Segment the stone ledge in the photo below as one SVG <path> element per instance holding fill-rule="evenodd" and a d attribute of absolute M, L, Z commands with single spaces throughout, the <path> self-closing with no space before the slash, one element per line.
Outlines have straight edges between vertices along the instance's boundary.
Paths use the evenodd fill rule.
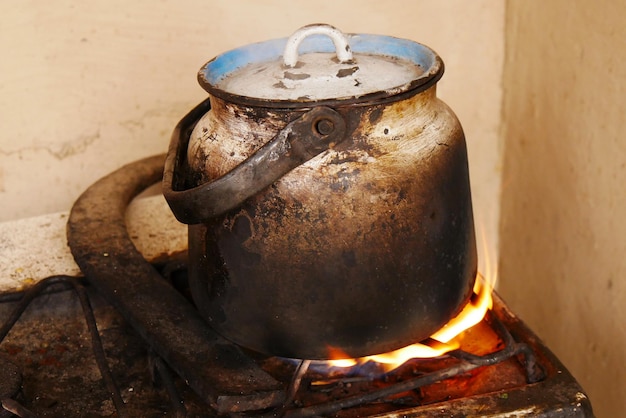
<path fill-rule="evenodd" d="M 59 212 L 39 216 L 0 223 L 0 292 L 11 292 L 19 290 L 51 275 L 62 274 L 77 276 L 81 274 L 71 254 L 66 237 L 66 224 L 70 212 Z M 148 261 L 156 261 L 168 255 L 182 252 L 187 249 L 187 226 L 178 222 L 174 217 L 162 195 L 157 195 L 135 199 L 128 208 L 127 215 L 128 232 L 135 245 Z"/>

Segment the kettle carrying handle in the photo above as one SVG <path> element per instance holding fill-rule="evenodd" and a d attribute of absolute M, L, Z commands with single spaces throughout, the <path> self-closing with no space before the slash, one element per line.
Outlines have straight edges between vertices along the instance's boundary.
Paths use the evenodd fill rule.
<path fill-rule="evenodd" d="M 330 107 L 315 107 L 289 123 L 268 142 L 248 158 L 229 172 L 217 179 L 192 188 L 186 188 L 185 180 L 187 172 L 187 149 L 192 130 L 201 116 L 210 109 L 210 103 L 208 98 L 195 108 L 180 121 L 174 130 L 165 163 L 163 179 L 163 193 L 173 213 L 178 220 L 187 224 L 196 224 L 205 222 L 238 206 L 246 200 L 270 185 L 293 169 L 314 157 L 345 138 L 346 125 L 342 116 Z"/>

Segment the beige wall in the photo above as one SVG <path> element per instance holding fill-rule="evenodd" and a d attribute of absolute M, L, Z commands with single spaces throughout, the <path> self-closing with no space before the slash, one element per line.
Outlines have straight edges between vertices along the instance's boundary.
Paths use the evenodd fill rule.
<path fill-rule="evenodd" d="M 216 1 L 196 0 L 153 2 L 148 0 L 126 1 L 89 1 L 62 0 L 51 2 L 0 0 L 3 12 L 0 16 L 0 107 L 1 130 L 0 141 L 0 221 L 68 209 L 81 191 L 98 178 L 127 162 L 166 151 L 170 131 L 181 116 L 206 95 L 196 82 L 196 72 L 202 64 L 220 52 L 248 43 L 288 35 L 302 25 L 318 22 L 331 23 L 348 32 L 379 33 L 408 38 L 427 44 L 440 53 L 446 64 L 447 72 L 440 84 L 440 96 L 452 106 L 463 123 L 468 137 L 473 188 L 477 217 L 483 221 L 491 245 L 496 248 L 499 186 L 498 159 L 498 136 L 501 96 L 500 80 L 502 71 L 504 6 L 499 0 L 465 1 L 342 1 L 328 0 L 306 1 L 278 0 L 252 1 L 233 0 Z"/>
<path fill-rule="evenodd" d="M 615 1 L 540 1 L 511 0 L 507 3 L 503 130 L 505 141 L 502 203 L 500 280 L 501 292 L 512 306 L 548 344 L 571 370 L 589 393 L 598 418 L 624 416 L 626 385 L 626 21 L 626 3 Z"/>

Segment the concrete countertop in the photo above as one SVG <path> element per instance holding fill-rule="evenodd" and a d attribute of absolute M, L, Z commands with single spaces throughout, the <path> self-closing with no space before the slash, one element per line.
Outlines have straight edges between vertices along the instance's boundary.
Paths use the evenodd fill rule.
<path fill-rule="evenodd" d="M 60 212 L 0 223 L 0 293 L 17 291 L 51 275 L 62 274 L 77 276 L 81 273 L 72 256 L 66 240 L 66 224 L 70 212 Z M 128 232 L 135 245 L 148 261 L 153 261 L 166 255 L 178 253 L 187 250 L 187 226 L 178 222 L 171 213 L 163 196 L 158 195 L 135 199 L 128 208 L 127 219 Z"/>

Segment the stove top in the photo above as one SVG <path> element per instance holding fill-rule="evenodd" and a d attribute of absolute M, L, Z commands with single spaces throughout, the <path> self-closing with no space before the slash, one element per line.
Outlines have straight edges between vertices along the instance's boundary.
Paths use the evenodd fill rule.
<path fill-rule="evenodd" d="M 494 308 L 484 321 L 465 332 L 460 352 L 433 359 L 413 359 L 386 376 L 374 367 L 362 366 L 360 372 L 321 371 L 312 367 L 303 375 L 290 407 L 281 412 L 287 417 L 316 416 L 357 417 L 370 416 L 386 417 L 499 416 L 592 417 L 593 413 L 588 399 L 576 381 L 559 361 L 523 323 L 511 313 L 499 297 L 494 295 Z M 34 300 L 0 345 L 1 360 L 12 367 L 3 367 L 2 381 L 9 382 L 18 370 L 22 382 L 8 396 L 38 417 L 56 417 L 115 416 L 116 409 L 98 368 L 91 338 L 77 294 L 66 286 L 67 279 L 56 277 L 55 283 Z M 112 378 L 123 402 L 122 411 L 118 416 L 143 417 L 171 414 L 175 416 L 212 417 L 232 414 L 209 407 L 182 379 L 176 377 L 118 312 L 102 298 L 94 288 L 87 285 L 84 289 L 89 297 Z M 280 383 L 287 393 L 298 364 L 294 361 L 245 353 Z M 169 281 L 184 289 L 184 269 L 175 261 L 160 268 Z M 7 319 L 17 307 L 16 295 L 4 294 L 0 306 L 0 316 Z M 513 352 L 499 357 L 489 355 L 512 348 Z M 279 408 L 269 408 L 268 416 L 277 416 Z M 513 348 L 520 342 L 531 350 Z M 257 416 L 259 411 L 249 411 L 250 416 Z"/>
<path fill-rule="evenodd" d="M 487 416 L 594 416 L 588 399 L 571 374 L 496 294 L 493 309 L 482 322 L 464 333 L 460 349 L 435 359 L 414 359 L 386 375 L 371 364 L 343 371 L 319 369 L 316 364 L 262 356 L 242 349 L 220 338 L 201 322 L 187 295 L 184 253 L 171 254 L 150 265 L 133 246 L 125 225 L 125 204 L 143 188 L 158 180 L 162 156 L 136 162 L 116 172 L 86 192 L 88 205 L 81 198 L 71 214 L 68 230 L 74 256 L 87 277 L 57 276 L 42 281 L 26 293 L 5 293 L 0 296 L 0 319 L 7 319 L 0 336 L 6 336 L 0 345 L 2 380 L 7 383 L 0 387 L 3 409 L 21 417 L 159 416 L 164 415 L 203 417 L 226 416 L 335 416 L 340 417 L 385 416 L 392 417 Z M 122 197 L 123 204 L 103 205 L 113 199 L 109 192 Z M 142 187 L 133 185 L 138 176 Z M 11 329 L 23 309 L 24 313 Z"/>

